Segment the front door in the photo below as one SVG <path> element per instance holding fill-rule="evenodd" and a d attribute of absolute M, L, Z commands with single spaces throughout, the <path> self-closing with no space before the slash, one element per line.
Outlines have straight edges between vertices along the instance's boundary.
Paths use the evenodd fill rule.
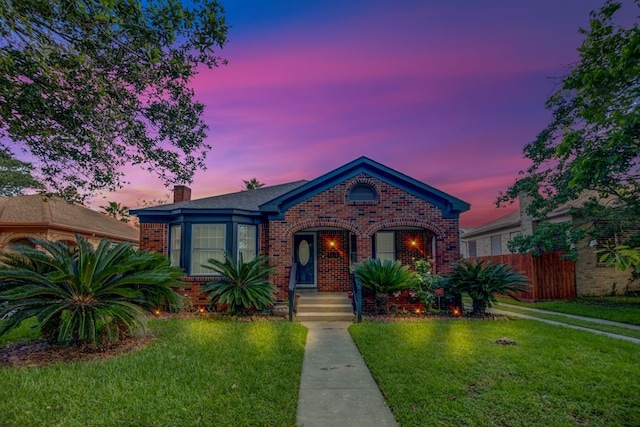
<path fill-rule="evenodd" d="M 294 259 L 297 265 L 296 278 L 297 285 L 307 287 L 312 287 L 317 286 L 316 280 L 315 234 L 296 234 L 294 237 Z"/>

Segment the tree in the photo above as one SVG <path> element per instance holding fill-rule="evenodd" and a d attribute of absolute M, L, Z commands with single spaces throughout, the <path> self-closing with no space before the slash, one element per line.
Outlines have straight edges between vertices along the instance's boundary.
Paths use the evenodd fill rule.
<path fill-rule="evenodd" d="M 128 223 L 130 220 L 129 208 L 127 206 L 123 206 L 119 203 L 114 201 L 109 201 L 107 205 L 99 207 L 103 209 L 105 214 L 118 220 L 122 222 Z"/>
<path fill-rule="evenodd" d="M 188 7 L 176 0 L 160 0 L 149 2 L 138 0 L 0 0 L 0 137 L 0 141 L 10 139 L 25 152 L 38 159 L 36 166 L 49 185 L 57 191 L 71 185 L 85 192 L 101 189 L 114 190 L 123 186 L 122 165 L 137 165 L 156 173 L 167 183 L 189 182 L 195 170 L 203 168 L 206 153 L 210 148 L 204 141 L 207 127 L 202 118 L 203 105 L 195 100 L 190 83 L 201 65 L 211 68 L 223 62 L 214 52 L 214 47 L 222 47 L 226 41 L 227 27 L 221 5 L 215 0 L 194 0 Z"/>
<path fill-rule="evenodd" d="M 590 194 L 586 202 L 572 210 L 574 228 L 585 228 L 590 239 L 612 241 L 637 251 L 640 246 L 640 32 L 638 25 L 638 12 L 621 14 L 622 3 L 608 0 L 601 9 L 591 12 L 589 27 L 579 31 L 586 36 L 579 49 L 580 59 L 564 77 L 559 88 L 548 100 L 546 106 L 552 113 L 552 119 L 548 126 L 540 132 L 535 140 L 524 147 L 524 155 L 533 162 L 520 179 L 498 198 L 498 204 L 515 201 L 522 193 L 532 198 L 529 214 L 541 218 L 557 207 Z M 636 17 L 632 25 L 625 27 L 614 19 L 620 15 L 629 19 L 632 15 Z M 640 0 L 634 0 L 632 7 L 640 8 Z"/>
<path fill-rule="evenodd" d="M 156 253 L 134 250 L 130 243 L 115 244 L 105 238 L 95 247 L 81 236 L 76 236 L 77 246 L 43 240 L 32 240 L 34 247 L 20 243 L 0 256 L 0 318 L 4 319 L 0 324 L 0 335 L 19 326 L 23 320 L 34 317 L 45 338 L 52 343 L 102 345 L 127 335 L 139 333 L 145 329 L 146 311 L 178 303 L 179 295 L 170 288 L 181 284 L 178 280 L 183 274 L 181 269 L 172 266 L 165 256 Z"/>
<path fill-rule="evenodd" d="M 255 177 L 248 180 L 243 180 L 243 182 L 245 186 L 245 190 L 252 190 L 260 188 L 264 186 L 266 184 L 259 182 Z"/>
<path fill-rule="evenodd" d="M 17 160 L 7 148 L 0 147 L 0 195 L 5 196 L 17 195 L 22 194 L 24 189 L 40 189 L 44 186 L 32 176 L 32 171 L 33 167 L 31 164 Z"/>

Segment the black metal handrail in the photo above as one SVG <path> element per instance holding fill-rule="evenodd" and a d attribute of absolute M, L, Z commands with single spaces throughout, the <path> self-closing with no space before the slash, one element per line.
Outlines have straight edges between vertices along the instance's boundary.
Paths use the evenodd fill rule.
<path fill-rule="evenodd" d="M 357 323 L 362 323 L 362 285 L 360 281 L 355 274 L 353 274 L 352 287 L 352 295 L 353 293 L 352 303 L 353 309 L 357 316 Z"/>
<path fill-rule="evenodd" d="M 290 270 L 290 275 L 288 292 L 289 300 L 289 321 L 293 321 L 293 315 L 296 310 L 294 304 L 295 304 L 296 282 L 297 264 L 293 263 Z"/>

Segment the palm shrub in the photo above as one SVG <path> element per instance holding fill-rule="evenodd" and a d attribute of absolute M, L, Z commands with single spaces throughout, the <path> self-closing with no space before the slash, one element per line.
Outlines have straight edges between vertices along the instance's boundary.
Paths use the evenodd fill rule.
<path fill-rule="evenodd" d="M 11 246 L 11 250 L 0 255 L 0 318 L 5 318 L 0 327 L 0 335 L 17 327 L 25 319 L 33 317 L 37 319 L 36 325 L 48 341 L 63 344 L 88 344 L 94 346 L 117 340 L 127 334 L 139 334 L 145 331 L 146 309 L 174 304 L 179 296 L 170 287 L 181 285 L 177 279 L 184 274 L 179 268 L 171 267 L 168 259 L 160 254 L 136 250 L 128 243 L 115 244 L 104 238 L 95 248 L 82 236 L 76 235 L 77 246 L 69 246 L 61 242 L 31 239 L 32 246 L 21 244 Z"/>
<path fill-rule="evenodd" d="M 515 294 L 522 291 L 528 292 L 528 278 L 516 272 L 507 264 L 496 264 L 489 262 L 484 266 L 484 261 L 474 263 L 464 259 L 452 266 L 452 273 L 446 276 L 445 281 L 449 293 L 458 294 L 467 293 L 473 301 L 473 315 L 486 315 L 486 309 L 492 307 L 492 303 L 496 301 L 495 294 L 509 296 L 518 299 Z"/>
<path fill-rule="evenodd" d="M 384 313 L 388 311 L 388 304 L 389 294 L 405 289 L 417 287 L 419 279 L 416 273 L 407 267 L 402 265 L 400 261 L 395 261 L 375 259 L 368 259 L 354 266 L 353 272 L 360 281 L 363 286 L 375 292 L 376 296 L 376 302 L 378 310 Z"/>
<path fill-rule="evenodd" d="M 253 308 L 259 310 L 266 309 L 274 303 L 276 289 L 269 277 L 269 272 L 276 268 L 267 264 L 269 258 L 259 253 L 251 260 L 245 262 L 241 252 L 237 262 L 229 252 L 225 252 L 225 262 L 210 258 L 203 266 L 220 275 L 219 279 L 206 283 L 203 289 L 210 299 L 212 305 L 219 304 L 226 304 L 228 312 L 233 314 L 244 313 Z"/>

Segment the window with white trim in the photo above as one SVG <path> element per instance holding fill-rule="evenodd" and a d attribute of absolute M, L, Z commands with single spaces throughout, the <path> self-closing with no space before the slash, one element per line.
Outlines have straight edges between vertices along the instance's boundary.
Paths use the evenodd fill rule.
<path fill-rule="evenodd" d="M 170 261 L 172 266 L 180 266 L 181 252 L 181 233 L 182 225 L 171 225 L 170 228 L 170 239 L 171 237 L 169 252 Z"/>
<path fill-rule="evenodd" d="M 375 234 L 375 248 L 376 258 L 382 260 L 382 261 L 386 260 L 395 261 L 396 257 L 395 255 L 394 232 L 379 232 Z"/>
<path fill-rule="evenodd" d="M 257 228 L 255 225 L 238 225 L 238 259 L 240 259 L 240 255 L 242 255 L 242 260 L 246 262 L 254 259 L 256 254 Z"/>
<path fill-rule="evenodd" d="M 212 258 L 220 261 L 224 261 L 224 253 L 226 246 L 225 232 L 226 228 L 226 224 L 193 224 L 192 229 L 191 268 L 191 274 L 213 274 L 212 270 L 202 267 L 203 264 L 206 264 L 208 259 Z"/>

